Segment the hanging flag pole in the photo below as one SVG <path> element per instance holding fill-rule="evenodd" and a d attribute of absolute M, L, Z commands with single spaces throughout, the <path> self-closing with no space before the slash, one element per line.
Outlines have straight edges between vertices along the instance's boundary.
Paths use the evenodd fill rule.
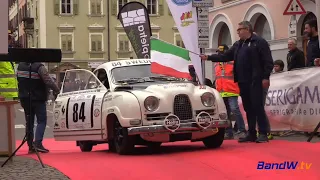
<path fill-rule="evenodd" d="M 186 50 L 193 54 L 198 55 L 199 55 L 200 57 L 201 53 L 200 54 L 189 50 L 185 48 L 183 48 L 174 44 L 168 42 L 157 38 L 156 37 L 152 37 L 149 39 L 156 39 L 163 42 L 177 47 L 178 48 Z"/>
<path fill-rule="evenodd" d="M 200 48 L 200 52 L 201 54 L 205 54 L 205 48 L 209 48 L 209 7 L 213 7 L 213 1 L 211 0 L 193 0 L 192 2 L 192 6 L 197 8 L 197 13 L 198 33 L 198 47 Z M 205 61 L 201 61 L 202 73 L 203 79 L 205 79 Z"/>
<path fill-rule="evenodd" d="M 203 74 L 201 61 L 199 55 L 197 54 L 200 54 L 200 50 L 197 43 L 198 42 L 198 38 L 196 34 L 198 34 L 197 14 L 197 10 L 196 8 L 192 6 L 192 0 L 166 0 L 167 3 L 175 23 L 180 36 L 186 49 L 196 53 L 189 53 L 188 51 L 190 59 L 199 78 L 199 83 L 204 84 Z"/>

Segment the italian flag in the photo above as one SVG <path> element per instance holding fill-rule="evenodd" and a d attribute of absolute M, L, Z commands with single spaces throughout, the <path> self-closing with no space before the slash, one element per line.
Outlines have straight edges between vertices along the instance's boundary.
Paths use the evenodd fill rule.
<path fill-rule="evenodd" d="M 179 47 L 165 42 L 158 39 L 151 39 L 151 71 L 152 73 L 175 77 L 180 78 L 190 78 L 189 70 L 188 69 L 188 65 L 192 63 L 191 62 L 189 55 L 189 51 L 185 49 Z"/>

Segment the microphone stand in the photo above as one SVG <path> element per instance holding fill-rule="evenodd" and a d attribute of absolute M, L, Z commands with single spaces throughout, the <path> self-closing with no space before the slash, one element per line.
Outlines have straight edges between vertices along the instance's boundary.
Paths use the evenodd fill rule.
<path fill-rule="evenodd" d="M 2 167 L 4 167 L 9 160 L 12 159 L 13 155 L 14 157 L 16 153 L 28 140 L 28 138 L 33 136 L 34 135 L 30 133 L 33 131 L 31 131 L 34 127 L 34 123 L 31 123 L 31 111 L 32 103 L 31 86 L 31 69 L 32 63 L 29 63 L 29 80 L 28 78 L 29 83 L 28 94 L 29 104 L 29 108 L 27 108 L 26 113 L 27 114 L 26 116 L 28 124 L 26 127 L 26 133 L 21 144 L 20 145 L 7 159 L 1 166 Z M 45 167 L 39 154 L 39 153 L 36 148 L 34 143 L 32 141 L 32 146 L 35 151 L 36 154 L 40 163 L 44 169 Z"/>

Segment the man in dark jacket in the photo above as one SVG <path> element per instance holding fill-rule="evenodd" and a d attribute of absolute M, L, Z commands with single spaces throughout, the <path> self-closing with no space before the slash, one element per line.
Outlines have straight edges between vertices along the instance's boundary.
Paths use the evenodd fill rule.
<path fill-rule="evenodd" d="M 297 44 L 296 39 L 292 38 L 289 38 L 288 43 L 288 47 L 289 51 L 287 55 L 287 70 L 290 71 L 294 69 L 302 68 L 305 67 L 305 59 L 304 52 L 300 50 L 297 48 Z"/>
<path fill-rule="evenodd" d="M 33 131 L 35 116 L 37 117 L 37 126 L 35 136 L 35 140 L 34 144 L 37 151 L 46 153 L 50 151 L 44 147 L 42 143 L 43 138 L 47 123 L 47 116 L 46 103 L 48 96 L 48 88 L 52 89 L 54 94 L 57 95 L 60 90 L 49 75 L 47 70 L 42 63 L 32 63 L 31 68 L 31 79 L 29 79 L 30 71 L 29 67 L 29 63 L 21 62 L 18 67 L 17 71 L 18 89 L 20 101 L 25 113 L 27 130 L 28 134 L 27 141 L 29 148 L 29 153 L 36 152 L 33 148 L 34 131 Z M 30 107 L 29 94 L 29 90 L 31 95 L 31 105 Z M 27 117 L 30 116 L 30 119 Z M 28 127 L 32 127 L 31 129 Z"/>
<path fill-rule="evenodd" d="M 234 81 L 238 83 L 244 109 L 246 112 L 248 124 L 249 127 L 247 136 L 243 138 L 239 138 L 239 142 L 268 142 L 267 134 L 269 130 L 269 124 L 264 108 L 264 104 L 263 89 L 267 89 L 270 84 L 269 78 L 273 68 L 273 61 L 270 49 L 267 41 L 253 33 L 252 25 L 248 21 L 244 21 L 237 24 L 239 25 L 237 30 L 240 40 L 233 44 L 231 48 L 222 55 L 213 55 L 209 56 L 205 55 L 200 56 L 202 60 L 210 60 L 214 62 L 221 62 L 234 61 Z M 257 139 L 256 124 L 258 122 L 259 132 L 259 136 Z"/>
<path fill-rule="evenodd" d="M 305 23 L 305 28 L 304 33 L 309 37 L 309 41 L 307 45 L 307 67 L 314 66 L 314 62 L 316 58 L 320 58 L 320 53 L 319 44 L 318 33 L 317 20 L 310 20 Z"/>

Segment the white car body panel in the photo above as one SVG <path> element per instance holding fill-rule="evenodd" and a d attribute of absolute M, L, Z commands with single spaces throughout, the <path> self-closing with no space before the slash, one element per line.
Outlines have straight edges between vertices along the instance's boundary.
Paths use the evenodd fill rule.
<path fill-rule="evenodd" d="M 54 115 L 53 119 L 54 127 L 54 138 L 58 141 L 107 141 L 107 128 L 107 120 L 109 115 L 115 115 L 119 121 L 122 127 L 127 127 L 129 132 L 133 135 L 140 135 L 141 138 L 147 141 L 162 142 L 170 142 L 170 135 L 184 132 L 175 131 L 170 132 L 164 129 L 164 120 L 167 115 L 173 114 L 174 99 L 179 94 L 183 94 L 188 96 L 191 102 L 193 120 L 197 116 L 196 111 L 202 112 L 204 111 L 213 112 L 209 115 L 213 121 L 212 128 L 204 129 L 197 129 L 197 127 L 184 131 L 187 132 L 192 132 L 192 136 L 190 140 L 200 139 L 217 133 L 217 127 L 227 127 L 226 109 L 222 98 L 216 90 L 207 86 L 196 86 L 190 82 L 156 83 L 149 85 L 145 88 L 119 91 L 115 91 L 116 88 L 123 86 L 123 84 L 116 84 L 111 70 L 117 68 L 146 65 L 150 65 L 150 60 L 145 59 L 135 60 L 131 60 L 114 61 L 102 64 L 96 69 L 103 69 L 106 71 L 110 86 L 109 90 L 103 85 L 93 73 L 87 70 L 67 70 L 63 86 L 66 86 L 66 78 L 74 73 L 77 78 L 79 74 L 86 74 L 82 77 L 90 76 L 86 83 L 85 90 L 76 90 L 66 93 L 63 87 L 54 104 Z M 149 96 L 156 96 L 159 100 L 159 107 L 153 112 L 148 112 L 144 106 L 144 100 Z M 200 99 L 201 94 L 211 92 L 215 97 L 215 104 L 211 107 L 205 107 Z M 147 120 L 150 114 L 166 114 L 166 116 L 158 116 L 158 120 Z M 74 106 L 78 106 L 78 111 L 74 113 L 78 118 L 74 119 L 73 111 L 76 110 Z M 95 88 L 90 89 L 88 82 L 93 82 Z M 81 104 L 85 104 L 83 110 L 80 114 Z M 152 129 L 162 130 L 154 133 Z M 141 122 L 133 126 L 133 122 Z M 149 127 L 148 132 L 142 132 Z M 142 126 L 143 128 L 139 134 L 139 130 Z M 183 124 L 181 120 L 181 129 Z"/>

